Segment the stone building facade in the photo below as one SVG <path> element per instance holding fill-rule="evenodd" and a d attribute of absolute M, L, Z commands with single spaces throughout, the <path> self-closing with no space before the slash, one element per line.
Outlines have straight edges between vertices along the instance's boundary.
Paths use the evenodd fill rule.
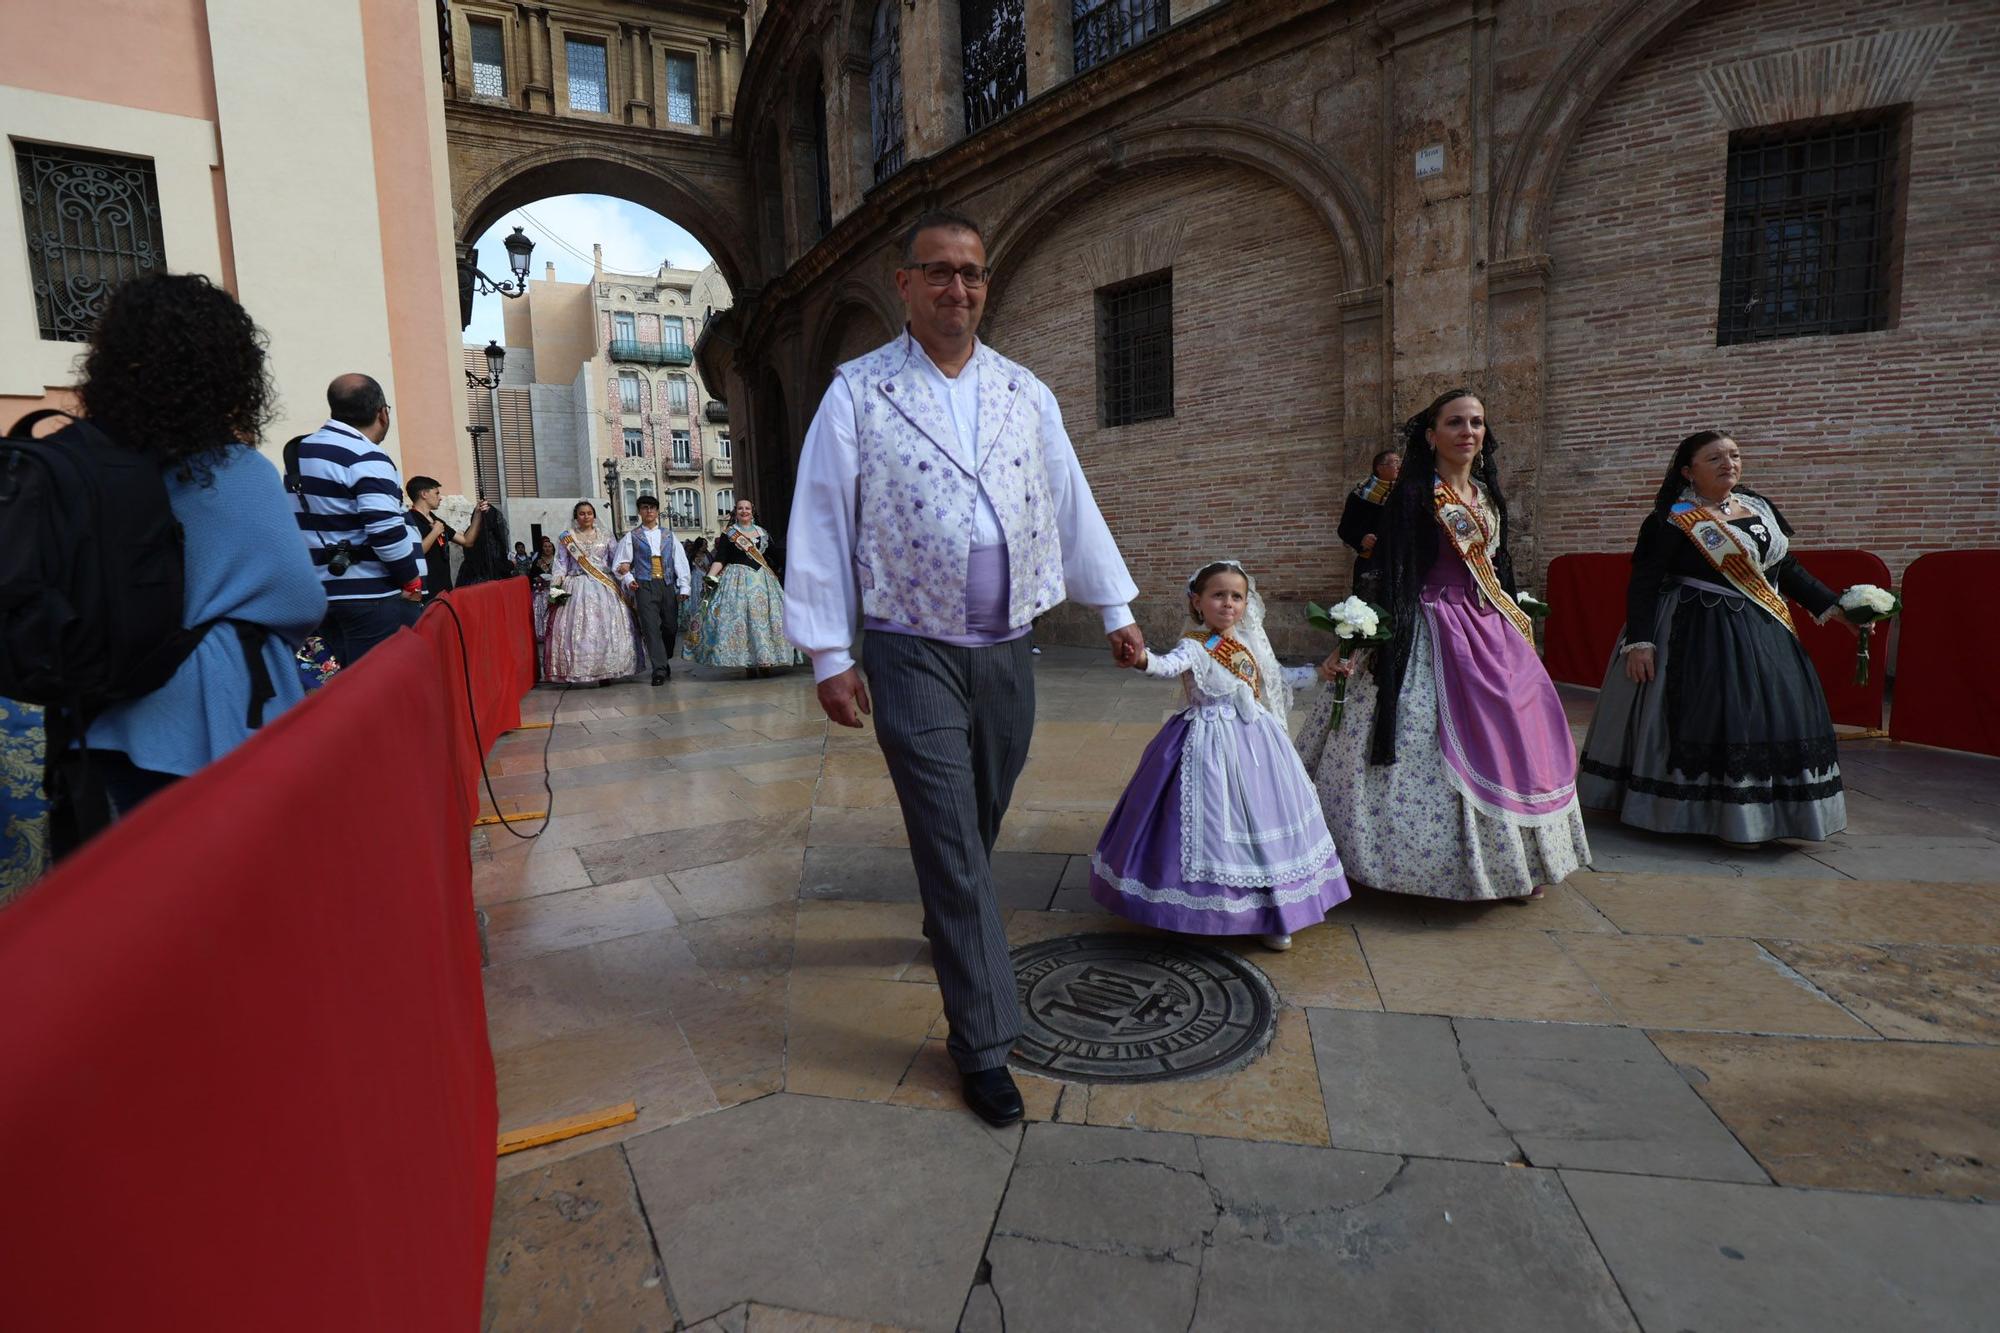
<path fill-rule="evenodd" d="M 747 162 L 749 240 L 739 261 L 758 278 L 700 349 L 712 378 L 727 377 L 753 491 L 781 518 L 792 459 L 834 365 L 891 335 L 896 234 L 920 209 L 948 203 L 984 220 L 995 271 L 986 336 L 1052 384 L 1099 498 L 1135 569 L 1150 633 L 1172 630 L 1179 580 L 1208 557 L 1241 556 L 1281 604 L 1338 594 L 1348 566 L 1332 535 L 1341 497 L 1408 414 L 1454 384 L 1481 392 L 1501 440 L 1524 580 L 1537 584 L 1557 553 L 1626 549 L 1678 437 L 1713 424 L 1737 434 L 1754 484 L 1785 507 L 1806 546 L 1864 546 L 1899 571 L 1923 549 L 2000 543 L 1994 432 L 1966 407 L 1978 368 L 2000 363 L 2000 326 L 1982 298 L 1999 278 L 2000 208 L 1985 185 L 2000 168 L 2000 7 L 1960 0 L 1397 0 L 994 0 L 769 0 L 755 4 L 733 135 Z M 1171 326 L 1166 412 L 1118 403 L 1133 298 Z M 1072 615 L 1052 628 L 1084 641 L 1090 624 Z"/>
<path fill-rule="evenodd" d="M 708 390 L 692 353 L 705 320 L 730 305 L 730 291 L 713 263 L 700 271 L 663 265 L 651 275 L 606 272 L 600 259 L 588 283 L 559 282 L 552 264 L 503 310 L 506 359 L 498 387 L 466 386 L 471 423 L 490 428 L 498 397 L 511 523 L 521 534 L 561 530 L 576 499 L 596 500 L 606 522 L 621 532 L 636 520 L 636 500 L 644 493 L 661 499 L 664 518 L 681 538 L 718 535 L 735 500 L 729 406 Z M 482 482 L 492 494 L 493 446 L 489 437 L 479 460 Z M 484 350 L 465 347 L 467 369 L 485 374 Z"/>
<path fill-rule="evenodd" d="M 636 112 L 615 125 L 448 100 L 458 235 L 476 236 L 504 207 L 567 187 L 617 192 L 678 219 L 708 246 L 738 300 L 695 348 L 706 382 L 730 404 L 741 490 L 782 533 L 798 446 L 835 365 L 892 335 L 897 235 L 922 209 L 950 204 L 983 219 L 995 268 L 986 336 L 1048 380 L 1141 587 L 1149 632 L 1174 629 L 1180 580 L 1207 557 L 1236 554 L 1287 607 L 1341 592 L 1348 563 L 1332 535 L 1340 498 L 1408 415 L 1446 387 L 1467 384 L 1484 396 L 1500 439 L 1523 579 L 1538 586 L 1555 554 L 1626 549 L 1677 438 L 1708 425 L 1731 430 L 1745 447 L 1750 481 L 1783 505 L 1806 546 L 1866 547 L 1900 570 L 1923 549 L 2000 543 L 1992 429 L 1963 407 L 1978 367 L 2000 363 L 2000 326 L 1981 298 L 1995 283 L 2000 204 L 1983 185 L 1997 173 L 2000 10 L 1988 0 L 1109 0 L 751 0 L 652 7 L 714 19 L 728 106 L 695 130 L 658 128 Z M 1087 641 L 1090 621 L 1071 612 L 1044 628 Z"/>

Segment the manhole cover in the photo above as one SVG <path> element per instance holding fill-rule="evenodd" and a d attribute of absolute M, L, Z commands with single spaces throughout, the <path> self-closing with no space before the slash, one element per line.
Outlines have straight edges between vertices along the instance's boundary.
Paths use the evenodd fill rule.
<path fill-rule="evenodd" d="M 1274 989 L 1259 970 L 1230 951 L 1195 941 L 1128 934 L 1099 933 L 1070 936 L 1022 946 L 1011 953 L 1026 1027 L 1012 1058 L 1018 1066 L 1057 1077 L 1085 1082 L 1139 1082 L 1190 1078 L 1225 1072 L 1246 1064 L 1268 1044 L 1275 1023 Z"/>

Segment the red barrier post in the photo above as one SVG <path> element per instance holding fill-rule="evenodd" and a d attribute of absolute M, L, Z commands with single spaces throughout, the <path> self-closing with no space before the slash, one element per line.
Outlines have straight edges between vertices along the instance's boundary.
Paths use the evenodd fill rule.
<path fill-rule="evenodd" d="M 1625 618 L 1625 607 L 1631 567 L 1629 554 L 1590 553 L 1559 556 L 1550 564 L 1544 598 L 1552 608 L 1545 627 L 1544 664 L 1553 680 L 1596 688 L 1601 685 Z"/>
<path fill-rule="evenodd" d="M 1899 634 L 1897 687 L 1889 721 L 1893 739 L 2000 756 L 2000 687 L 1995 684 L 1995 663 L 2000 660 L 2000 623 L 1984 607 L 1988 590 L 2000 585 L 2000 550 L 1931 552 L 1916 559 L 1905 572 Z"/>

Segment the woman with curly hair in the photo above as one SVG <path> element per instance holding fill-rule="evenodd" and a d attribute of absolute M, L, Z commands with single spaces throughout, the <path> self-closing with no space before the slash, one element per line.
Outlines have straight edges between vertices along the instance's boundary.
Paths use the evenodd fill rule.
<path fill-rule="evenodd" d="M 1498 445 L 1477 395 L 1455 388 L 1406 423 L 1401 475 L 1384 506 L 1375 553 L 1391 630 L 1368 671 L 1351 679 L 1344 720 L 1333 723 L 1331 691 L 1324 692 L 1297 740 L 1351 879 L 1382 891 L 1465 901 L 1534 898 L 1590 859 L 1575 791 L 1575 749 L 1558 696 L 1532 645 L 1532 624 L 1514 600 L 1517 592 L 1507 547 L 1508 515 L 1494 460 Z"/>
<path fill-rule="evenodd" d="M 263 334 L 236 300 L 202 276 L 157 274 L 130 279 L 115 289 L 92 335 L 77 393 L 84 418 L 114 441 L 159 465 L 174 516 L 184 530 L 184 628 L 213 624 L 168 682 L 148 695 L 110 706 L 90 721 L 81 742 L 90 752 L 89 770 L 103 785 L 112 818 L 121 817 L 145 798 L 227 753 L 250 735 L 253 649 L 275 694 L 261 709 L 266 722 L 299 701 L 305 692 L 293 653 L 326 614 L 326 596 L 301 539 L 277 469 L 255 447 L 273 407 Z"/>

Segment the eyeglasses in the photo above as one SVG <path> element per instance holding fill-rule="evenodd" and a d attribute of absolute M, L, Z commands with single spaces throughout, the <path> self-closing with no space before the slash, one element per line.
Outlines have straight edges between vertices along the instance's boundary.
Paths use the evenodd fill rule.
<path fill-rule="evenodd" d="M 989 281 L 992 270 L 988 266 L 973 265 L 957 266 L 944 262 L 906 263 L 903 268 L 921 271 L 928 285 L 942 288 L 950 285 L 954 277 L 958 278 L 968 290 L 983 288 Z"/>

